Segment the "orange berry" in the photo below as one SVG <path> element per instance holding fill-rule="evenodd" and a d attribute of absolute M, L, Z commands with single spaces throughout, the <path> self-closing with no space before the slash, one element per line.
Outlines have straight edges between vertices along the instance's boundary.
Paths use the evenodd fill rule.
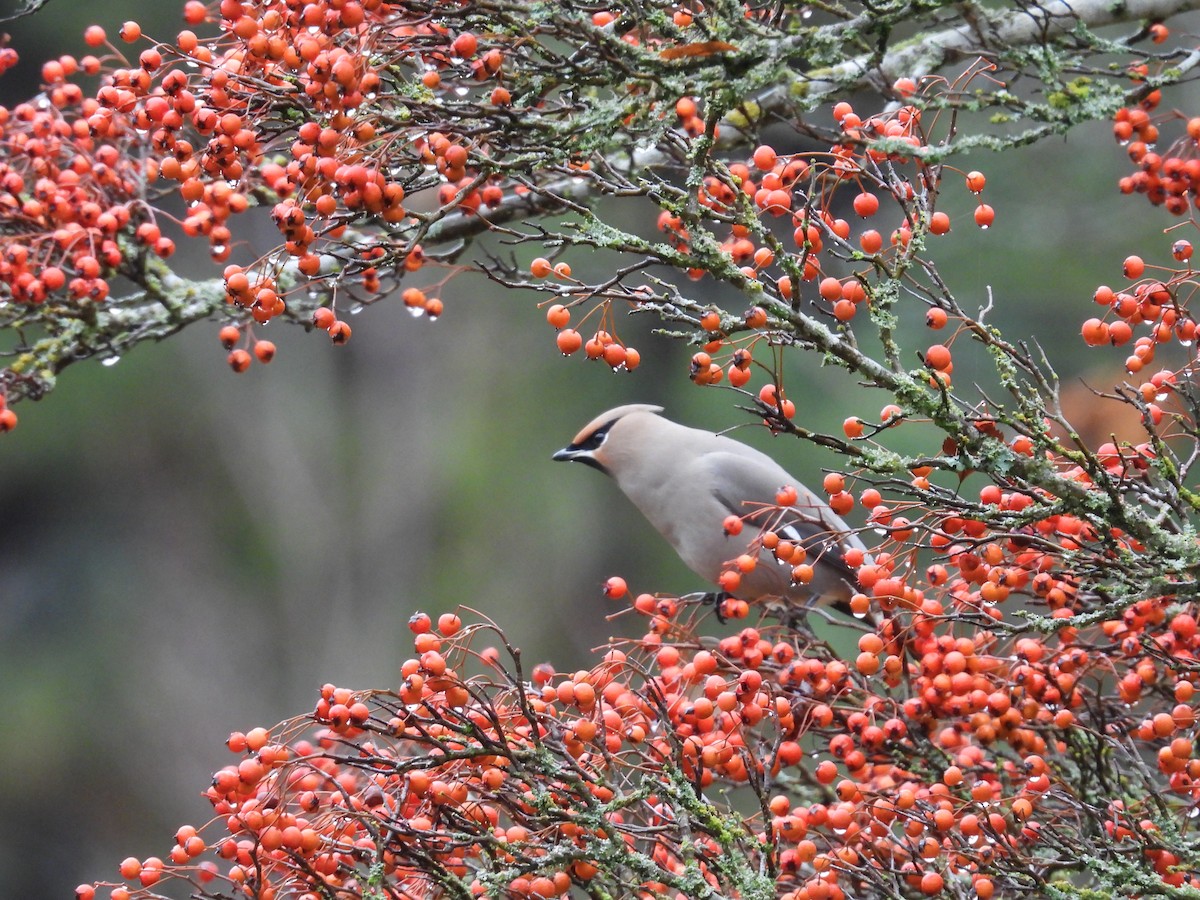
<path fill-rule="evenodd" d="M 626 349 L 621 345 L 615 342 L 605 346 L 602 353 L 602 357 L 607 364 L 613 368 L 617 369 L 624 365 L 626 358 Z"/>
<path fill-rule="evenodd" d="M 944 884 L 944 878 L 939 872 L 927 872 L 921 877 L 920 884 L 920 890 L 927 895 L 934 895 L 939 893 L 943 890 Z"/>
<path fill-rule="evenodd" d="M 949 348 L 942 344 L 933 344 L 926 351 L 925 358 L 926 364 L 938 371 L 944 371 L 948 369 L 952 362 L 952 357 Z"/>
<path fill-rule="evenodd" d="M 747 326 L 751 328 L 760 328 L 766 325 L 767 321 L 767 312 L 761 307 L 756 306 L 747 310 L 744 316 L 744 320 Z"/>
<path fill-rule="evenodd" d="M 478 48 L 478 41 L 475 35 L 468 31 L 459 34 L 454 40 L 452 44 L 452 49 L 455 55 L 463 59 L 468 59 L 474 56 Z"/>
<path fill-rule="evenodd" d="M 580 349 L 583 343 L 582 337 L 576 330 L 569 328 L 564 328 L 556 335 L 556 342 L 559 350 L 564 356 L 568 356 L 574 353 Z"/>
<path fill-rule="evenodd" d="M 760 171 L 767 172 L 774 168 L 777 159 L 777 155 L 775 150 L 771 146 L 763 145 L 754 150 L 753 159 L 754 164 Z"/>
<path fill-rule="evenodd" d="M 1085 343 L 1091 346 L 1098 346 L 1108 342 L 1110 338 L 1110 333 L 1108 324 L 1097 318 L 1089 318 L 1083 323 L 1082 330 L 1082 335 Z"/>
<path fill-rule="evenodd" d="M 857 312 L 857 308 L 853 302 L 847 299 L 843 298 L 838 300 L 834 303 L 833 310 L 834 317 L 839 321 L 844 322 L 848 322 L 856 316 Z"/>
<path fill-rule="evenodd" d="M 877 196 L 869 192 L 863 192 L 855 197 L 853 203 L 853 208 L 858 215 L 863 218 L 867 218 L 874 215 L 879 209 L 879 201 Z"/>

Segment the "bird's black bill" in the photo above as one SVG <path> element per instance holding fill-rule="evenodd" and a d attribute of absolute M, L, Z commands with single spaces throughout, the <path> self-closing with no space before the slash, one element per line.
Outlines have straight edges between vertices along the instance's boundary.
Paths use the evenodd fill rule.
<path fill-rule="evenodd" d="M 608 475 L 608 470 L 594 458 L 591 451 L 585 447 L 577 447 L 573 445 L 555 452 L 551 458 L 555 461 L 576 461 L 593 468 Z"/>

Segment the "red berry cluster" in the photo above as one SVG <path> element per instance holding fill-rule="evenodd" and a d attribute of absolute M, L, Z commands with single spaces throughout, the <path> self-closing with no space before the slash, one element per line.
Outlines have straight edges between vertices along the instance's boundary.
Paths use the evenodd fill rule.
<path fill-rule="evenodd" d="M 1156 119 L 1154 113 L 1161 103 L 1161 90 L 1144 90 L 1137 105 L 1120 109 L 1114 116 L 1113 135 L 1127 150 L 1130 159 L 1136 167 L 1136 172 L 1119 180 L 1119 188 L 1124 194 L 1141 193 L 1154 205 L 1161 205 L 1174 215 L 1185 216 L 1193 206 L 1200 208 L 1200 117 L 1186 119 L 1185 134 L 1176 139 L 1165 151 L 1160 152 L 1155 149 L 1160 139 L 1160 124 L 1184 119 L 1178 112 Z M 1147 65 L 1139 64 L 1130 71 L 1135 84 L 1143 84 L 1149 70 Z"/>
<path fill-rule="evenodd" d="M 772 302 L 796 308 L 804 282 L 817 285 L 813 302 L 836 322 L 849 324 L 869 302 L 880 264 L 897 255 L 910 254 L 914 231 L 937 236 L 950 232 L 950 215 L 933 207 L 946 170 L 927 164 L 912 152 L 928 147 L 930 140 L 920 107 L 910 104 L 862 119 L 846 101 L 832 107 L 838 136 L 827 152 L 781 155 L 770 145 L 758 146 L 747 163 L 735 162 L 705 177 L 697 196 L 700 206 L 725 221 L 735 219 L 715 261 L 697 258 L 689 273 L 697 279 L 712 273 L 722 278 L 738 277 L 763 289 Z M 717 384 L 727 377 L 734 387 L 743 387 L 752 377 L 755 346 L 771 339 L 772 329 L 785 327 L 763 304 L 735 316 L 717 308 L 699 309 L 689 321 L 697 327 L 704 348 L 691 359 L 690 377 L 696 384 Z M 558 331 L 558 348 L 567 356 L 585 346 L 584 334 L 571 324 L 570 309 L 589 299 L 585 291 L 582 299 L 551 305 L 546 318 Z M 598 302 L 604 324 L 586 344 L 589 358 L 617 358 L 625 347 L 611 334 L 611 300 Z M 689 227 L 678 213 L 663 210 L 656 223 L 671 247 L 687 255 L 694 255 Z M 684 96 L 674 106 L 681 128 L 690 135 L 704 132 L 696 100 Z M 534 278 L 569 278 L 570 267 L 538 257 L 529 268 Z M 884 198 L 900 213 L 886 240 L 874 225 Z M 775 383 L 768 383 L 759 398 L 786 418 L 790 405 Z M 790 248 L 775 236 L 771 221 L 788 217 L 792 228 Z M 993 208 L 980 202 L 974 212 L 974 223 L 985 229 L 995 222 Z M 857 229 L 838 215 L 849 191 L 854 191 L 850 206 L 865 227 Z M 966 191 L 979 196 L 987 182 L 982 172 L 965 173 Z M 913 98 L 918 86 L 910 79 L 899 79 L 893 89 L 900 98 Z M 937 307 L 929 312 L 929 327 L 942 328 L 949 317 Z M 952 366 L 948 358 L 933 367 L 942 383 L 948 383 Z M 833 274 L 840 261 L 852 260 L 849 274 Z M 744 221 L 743 200 L 750 200 L 755 215 Z"/>
<path fill-rule="evenodd" d="M 1125 359 L 1125 369 L 1132 374 L 1138 373 L 1154 362 L 1157 349 L 1174 341 L 1188 349 L 1189 355 L 1195 354 L 1197 323 L 1189 308 L 1197 287 L 1190 261 L 1193 253 L 1192 242 L 1180 238 L 1173 243 L 1171 250 L 1176 266 L 1157 266 L 1160 276 L 1147 275 L 1147 265 L 1140 256 L 1126 257 L 1122 268 L 1124 277 L 1134 281 L 1128 289 L 1116 291 L 1106 285 L 1097 288 L 1093 300 L 1107 309 L 1105 318 L 1089 318 L 1082 326 L 1082 338 L 1090 346 L 1109 344 L 1120 347 L 1133 342 L 1132 353 Z M 1143 399 L 1150 403 L 1155 423 L 1161 419 L 1161 410 L 1155 405 L 1176 380 L 1176 376 L 1164 369 L 1153 376 L 1140 387 Z M 1135 328 L 1144 328 L 1147 333 L 1134 338 Z"/>
<path fill-rule="evenodd" d="M 124 141 L 97 142 L 85 120 L 70 113 L 97 105 L 95 101 L 84 103 L 81 90 L 73 85 L 51 83 L 46 104 L 22 103 L 12 109 L 0 108 L 0 135 L 7 150 L 0 164 L 0 224 L 4 233 L 0 243 L 0 281 L 15 300 L 37 305 L 58 294 L 78 304 L 103 301 L 109 294 L 108 278 L 126 259 L 118 238 L 133 227 L 137 240 L 162 256 L 170 255 L 175 246 L 144 219 L 139 203 L 143 181 L 141 166 Z M 52 66 L 51 78 L 79 70 L 79 64 L 67 56 Z"/>
<path fill-rule="evenodd" d="M 709 643 L 697 639 L 697 601 L 629 592 L 624 578 L 609 578 L 603 593 L 647 618 L 647 633 L 632 648 L 612 646 L 596 668 L 567 675 L 539 665 L 525 687 L 503 672 L 495 649 L 473 650 L 483 626 L 465 628 L 457 615 L 413 616 L 414 656 L 403 663 L 397 689 L 362 693 L 326 685 L 313 713 L 319 730 L 305 735 L 303 719 L 231 737 L 238 762 L 217 772 L 208 795 L 218 816 L 208 829 L 181 828 L 167 859 L 125 860 L 111 898 L 156 897 L 159 884 L 186 878 L 207 898 L 238 887 L 253 896 L 368 896 L 380 878 L 398 892 L 420 893 L 446 872 L 466 881 L 478 896 L 561 897 L 576 888 L 686 896 L 682 880 L 696 863 L 712 890 L 728 890 L 729 869 L 714 862 L 732 850 L 704 828 L 685 841 L 681 829 L 654 827 L 688 809 L 680 797 L 719 784 L 737 793 L 769 780 L 780 789 L 757 797 L 765 815 L 745 821 L 751 866 L 767 866 L 787 900 L 886 894 L 897 882 L 922 895 L 1012 892 L 1039 858 L 1083 852 L 1095 835 L 1087 822 L 1104 815 L 1107 836 L 1145 857 L 1167 886 L 1200 884 L 1160 825 L 1165 811 L 1183 814 L 1200 800 L 1200 761 L 1194 746 L 1200 632 L 1193 609 L 1169 595 L 1145 599 L 1097 619 L 1079 574 L 1118 556 L 1129 566 L 1145 549 L 1118 529 L 1101 530 L 1062 509 L 1052 493 L 983 486 L 972 504 L 961 494 L 952 514 L 930 512 L 925 503 L 889 501 L 873 486 L 851 494 L 846 477 L 833 472 L 822 486 L 839 513 L 860 502 L 886 539 L 871 555 L 847 554 L 862 589 L 850 609 L 864 619 L 852 662 L 791 627 L 753 625 Z M 1139 795 L 1095 809 L 1079 789 L 1108 790 L 1078 773 L 1093 763 L 1097 740 L 1112 754 L 1132 754 L 1141 768 Z M 736 596 L 737 576 L 759 565 L 785 565 L 802 582 L 809 564 L 802 549 L 770 530 L 770 516 L 755 519 L 764 556 L 733 559 L 722 586 Z M 1098 457 L 1113 478 L 1135 477 L 1150 450 L 1129 454 L 1115 446 Z M 598 828 L 653 863 L 626 871 L 590 837 Z M 1102 494 L 1088 470 L 1072 459 L 1046 458 L 1064 477 Z M 1056 624 L 1042 633 L 1015 627 L 1014 606 Z M 1032 441 L 1022 435 L 1005 442 L 1014 455 L 1032 456 Z M 721 613 L 745 619 L 752 609 L 732 596 Z M 930 492 L 928 466 L 913 472 L 912 490 Z M 780 511 L 798 501 L 797 489 L 784 487 L 775 498 Z M 979 421 L 986 439 L 1004 441 L 994 423 Z M 748 521 L 732 515 L 723 528 L 738 534 Z M 934 563 L 919 567 L 917 549 L 934 553 Z M 506 854 L 484 852 L 502 834 Z"/>
<path fill-rule="evenodd" d="M 578 300 L 569 304 L 555 303 L 546 309 L 546 321 L 557 330 L 556 343 L 558 350 L 565 356 L 570 356 L 582 348 L 587 359 L 602 361 L 617 371 L 633 372 L 640 364 L 640 352 L 635 348 L 626 344 L 616 336 L 615 320 L 611 302 L 602 301 L 585 314 L 583 322 L 595 315 L 600 319 L 600 325 L 586 341 L 578 326 L 572 326 L 571 307 L 578 305 Z M 533 276 L 540 279 L 553 275 L 560 280 L 571 281 L 571 268 L 566 262 L 560 262 L 552 266 L 547 259 L 539 257 L 531 262 L 530 271 Z"/>
<path fill-rule="evenodd" d="M 418 271 L 426 261 L 420 244 L 393 245 L 387 234 L 364 238 L 363 225 L 414 224 L 403 203 L 410 188 L 437 191 L 442 213 L 497 205 L 504 196 L 497 180 L 480 178 L 470 156 L 487 148 L 431 129 L 399 139 L 401 125 L 381 117 L 373 105 L 379 96 L 407 89 L 409 73 L 428 91 L 451 94 L 438 73 L 476 82 L 498 108 L 508 103 L 504 89 L 483 86 L 499 77 L 504 55 L 466 31 L 454 33 L 421 13 L 402 14 L 383 0 L 344 0 L 190 3 L 183 8 L 187 27 L 172 39 L 151 43 L 130 60 L 98 25 L 86 30 L 85 41 L 98 55 L 64 56 L 43 66 L 47 102 L 0 110 L 0 132 L 8 152 L 0 165 L 0 280 L 20 302 L 39 303 L 55 297 L 80 305 L 105 299 L 114 273 L 137 279 L 143 269 L 140 246 L 163 258 L 174 252 L 172 215 L 155 205 L 162 192 L 178 192 L 186 207 L 178 226 L 186 236 L 206 238 L 213 259 L 227 262 L 237 247 L 231 220 L 264 200 L 276 200 L 271 217 L 282 238 L 278 248 L 255 261 L 226 268 L 231 320 L 262 325 L 286 312 L 298 283 L 329 301 L 334 279 L 358 302 L 382 295 L 385 274 Z M 405 294 L 406 306 L 433 319 L 442 314 L 442 301 L 416 289 Z M 119 31 L 120 44 L 146 43 L 140 25 L 127 21 Z M 318 322 L 338 344 L 350 336 L 348 325 Z M 92 98 L 74 81 L 81 76 L 100 77 L 101 85 Z M 192 28 L 216 21 L 221 31 L 214 37 L 199 37 Z M 251 356 L 235 348 L 229 364 L 242 371 Z M 16 56 L 0 50 L 0 69 Z"/>
<path fill-rule="evenodd" d="M 779 303 L 794 307 L 800 302 L 802 283 L 816 284 L 814 303 L 837 323 L 850 323 L 870 302 L 879 262 L 894 254 L 909 254 L 914 230 L 937 236 L 950 232 L 950 215 L 932 206 L 944 176 L 943 168 L 926 164 L 910 153 L 928 146 L 931 138 L 923 123 L 922 108 L 904 104 L 891 111 L 862 118 L 847 101 L 834 104 L 832 112 L 840 138 L 824 153 L 780 156 L 769 144 L 758 147 L 747 164 L 734 163 L 726 173 L 707 176 L 699 198 L 700 203 L 727 215 L 734 212 L 739 193 L 751 199 L 762 221 L 788 216 L 793 227 L 791 251 L 774 240 L 769 230 L 736 225 L 722 248 L 746 279 L 763 284 Z M 750 379 L 750 352 L 770 329 L 768 311 L 757 305 L 729 323 L 715 314 L 703 315 L 698 323 L 710 338 L 703 352 L 711 356 L 727 345 L 734 347 L 725 369 L 732 385 L 740 387 Z M 688 234 L 679 218 L 663 214 L 658 225 L 676 246 L 687 249 Z M 894 204 L 900 218 L 886 240 L 874 223 L 883 206 L 881 198 Z M 715 364 L 709 366 L 699 357 L 692 360 L 693 380 L 704 385 L 720 380 Z M 861 252 L 869 258 L 871 265 L 854 264 L 848 274 L 835 274 L 836 260 Z M 864 226 L 857 228 L 839 214 L 847 190 L 854 191 L 850 206 Z M 982 172 L 969 172 L 964 179 L 968 192 L 979 195 L 987 182 Z M 911 98 L 918 92 L 912 79 L 899 79 L 893 88 L 898 97 Z M 992 207 L 980 203 L 973 218 L 984 229 L 994 222 Z M 726 334 L 742 330 L 758 331 L 747 339 L 728 341 Z M 769 384 L 763 389 L 774 395 L 777 385 Z M 699 267 L 692 272 L 697 278 L 706 271 Z M 944 314 L 934 328 L 945 324 Z"/>
<path fill-rule="evenodd" d="M 860 569 L 878 625 L 862 632 L 856 661 L 846 663 L 789 629 L 746 627 L 705 650 L 695 639 L 690 603 L 643 593 L 627 601 L 649 620 L 650 632 L 631 652 L 611 648 L 596 668 L 567 675 L 536 666 L 531 684 L 519 688 L 500 669 L 496 650 L 473 651 L 481 626 L 465 628 L 457 615 L 413 617 L 415 655 L 403 664 L 398 689 L 362 693 L 326 685 L 314 710 L 317 732 L 305 735 L 303 719 L 230 737 L 238 761 L 216 772 L 208 797 L 218 816 L 208 828 L 181 827 L 166 859 L 125 860 L 112 898 L 151 897 L 173 879 L 189 879 L 204 898 L 238 887 L 253 896 L 367 896 L 380 879 L 396 891 L 419 893 L 448 871 L 478 893 L 547 898 L 598 885 L 675 895 L 694 864 L 713 889 L 728 889 L 729 868 L 714 864 L 729 848 L 704 828 L 684 840 L 679 829 L 652 827 L 688 810 L 671 788 L 675 765 L 687 791 L 719 784 L 741 791 L 767 778 L 789 790 L 761 796 L 767 816 L 744 822 L 756 850 L 788 899 L 852 897 L 899 882 L 930 897 L 952 887 L 988 898 L 1041 854 L 1058 852 L 1083 811 L 1070 792 L 1057 790 L 1059 765 L 1071 765 L 1076 728 L 1132 739 L 1157 758 L 1165 795 L 1192 804 L 1200 761 L 1194 756 L 1195 688 L 1190 662 L 1200 650 L 1200 629 L 1191 613 L 1165 614 L 1167 600 L 1143 601 L 1116 619 L 1079 629 L 1067 623 L 1076 600 L 1072 581 L 1055 578 L 1064 557 L 992 533 L 980 520 L 944 520 L 930 533 L 944 560 L 918 577 L 900 554 L 881 554 Z M 1157 838 L 1151 810 L 1128 800 L 1110 807 L 1110 835 L 1149 855 L 1167 885 L 1192 884 L 1177 852 Z M 956 625 L 1017 597 L 1062 612 L 1065 626 L 1052 638 L 1013 637 L 983 626 L 965 631 Z M 1097 541 L 1077 520 L 1052 515 L 1037 527 L 1066 553 Z M 596 827 L 645 856 L 648 864 L 623 871 L 594 839 Z M 1029 507 L 1028 497 L 983 489 L 980 505 L 1016 510 Z M 1170 687 L 1174 710 L 1135 718 L 1164 683 Z M 604 587 L 610 599 L 626 599 L 626 583 L 614 577 Z M 484 851 L 502 834 L 504 857 Z M 468 678 L 463 670 L 481 662 L 486 673 Z M 96 897 L 96 886 L 81 886 L 79 897 Z M 1113 663 L 1123 672 L 1113 696 Z"/>
<path fill-rule="evenodd" d="M 1120 179 L 1119 187 L 1123 194 L 1140 193 L 1155 205 L 1162 205 L 1170 212 L 1179 216 L 1186 215 L 1192 206 L 1200 206 L 1196 199 L 1200 190 L 1200 117 L 1187 120 L 1185 136 L 1177 140 L 1163 153 L 1153 151 L 1151 143 L 1141 139 L 1129 143 L 1127 148 L 1130 158 L 1138 168 L 1133 174 Z M 1135 115 L 1142 110 L 1121 110 L 1139 122 L 1142 117 Z M 1118 125 L 1130 123 L 1119 119 Z"/>

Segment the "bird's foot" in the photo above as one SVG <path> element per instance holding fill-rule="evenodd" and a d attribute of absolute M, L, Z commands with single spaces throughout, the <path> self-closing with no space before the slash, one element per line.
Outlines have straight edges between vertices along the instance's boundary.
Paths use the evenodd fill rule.
<path fill-rule="evenodd" d="M 717 619 L 722 624 L 726 624 L 727 618 L 724 613 L 723 608 L 724 602 L 731 596 L 728 592 L 722 591 L 709 591 L 696 595 L 699 602 L 703 605 L 712 605 Z"/>

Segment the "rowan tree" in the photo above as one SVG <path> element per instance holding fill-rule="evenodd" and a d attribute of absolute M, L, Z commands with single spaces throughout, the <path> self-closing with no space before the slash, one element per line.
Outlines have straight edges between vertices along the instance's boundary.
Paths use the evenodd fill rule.
<path fill-rule="evenodd" d="M 1197 423 L 1193 251 L 1200 169 L 1200 110 L 1187 108 L 1200 48 L 1175 22 L 1195 1 L 1014 3 L 997 8 L 962 3 L 386 2 L 382 0 L 190 0 L 178 35 L 145 35 L 136 21 L 85 32 L 90 55 L 46 61 L 41 94 L 0 113 L 0 324 L 8 333 L 0 430 L 16 427 L 15 402 L 44 397 L 65 365 L 119 354 L 203 322 L 235 371 L 251 373 L 278 353 L 267 333 L 291 322 L 353 352 L 349 312 L 382 301 L 437 320 L 462 277 L 485 275 L 534 307 L 547 349 L 636 377 L 643 351 L 623 339 L 628 313 L 659 321 L 662 341 L 695 345 L 686 377 L 774 431 L 833 449 L 841 462 L 822 485 L 839 514 L 861 513 L 871 553 L 851 560 L 861 587 L 848 615 L 810 611 L 856 637 L 831 644 L 804 615 L 737 600 L 736 577 L 758 559 L 732 559 L 721 605 L 608 583 L 605 593 L 645 621 L 644 633 L 565 673 L 527 664 L 485 615 L 417 616 L 400 683 L 369 691 L 326 685 L 310 713 L 229 737 L 236 760 L 213 775 L 208 822 L 181 828 L 161 856 L 126 858 L 115 881 L 79 887 L 79 897 L 650 897 L 1195 896 L 1200 876 L 1196 734 Z M 1128 215 L 1161 221 L 1162 238 L 1098 273 L 1094 297 L 1064 299 L 1070 338 L 1122 361 L 1126 379 L 1098 390 L 1094 401 L 1133 415 L 1137 438 L 1089 438 L 1065 410 L 1051 348 L 995 328 L 981 286 L 949 284 L 937 268 L 940 243 L 1020 217 L 988 181 L 986 159 L 1099 120 L 1112 122 L 1114 152 L 1128 155 Z M 819 434 L 797 419 L 793 365 L 836 365 L 865 386 L 841 434 Z M 169 261 L 179 241 L 206 241 L 216 274 L 199 282 L 173 274 Z M 801 582 L 810 574 L 804 551 L 763 527 L 753 537 Z M 953 378 L 966 361 L 990 366 L 994 390 Z M 267 222 L 273 247 L 251 257 L 243 235 Z"/>

